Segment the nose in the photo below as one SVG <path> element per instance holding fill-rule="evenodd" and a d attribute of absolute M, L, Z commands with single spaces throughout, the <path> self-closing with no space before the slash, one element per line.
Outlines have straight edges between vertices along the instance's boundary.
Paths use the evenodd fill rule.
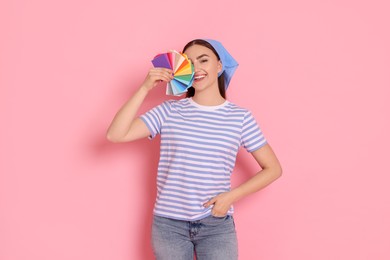
<path fill-rule="evenodd" d="M 198 62 L 194 62 L 192 63 L 194 67 L 194 71 L 197 72 L 198 71 L 200 66 L 199 66 Z"/>

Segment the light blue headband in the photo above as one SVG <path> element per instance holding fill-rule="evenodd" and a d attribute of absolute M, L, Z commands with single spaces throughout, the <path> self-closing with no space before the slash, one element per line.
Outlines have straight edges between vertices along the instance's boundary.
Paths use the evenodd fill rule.
<path fill-rule="evenodd" d="M 221 62 L 222 64 L 222 69 L 220 73 L 219 71 L 218 77 L 222 74 L 224 73 L 225 81 L 225 89 L 227 89 L 231 79 L 237 68 L 239 64 L 237 62 L 229 53 L 220 42 L 215 40 L 209 39 L 202 39 L 204 40 L 211 44 L 218 54 Z"/>

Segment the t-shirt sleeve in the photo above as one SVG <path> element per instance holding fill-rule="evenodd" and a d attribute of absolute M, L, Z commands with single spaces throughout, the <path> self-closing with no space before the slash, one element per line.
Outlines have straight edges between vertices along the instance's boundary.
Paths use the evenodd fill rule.
<path fill-rule="evenodd" d="M 171 111 L 171 107 L 172 101 L 168 100 L 157 106 L 148 111 L 140 116 L 140 119 L 145 123 L 148 128 L 150 132 L 150 136 L 147 138 L 152 139 L 156 136 L 156 135 L 161 133 L 161 129 L 164 123 L 168 117 Z"/>
<path fill-rule="evenodd" d="M 264 136 L 258 124 L 250 111 L 248 111 L 245 116 L 243 122 L 243 124 L 241 136 L 241 144 L 248 152 L 252 152 L 260 148 L 266 144 L 267 144 L 267 141 Z"/>

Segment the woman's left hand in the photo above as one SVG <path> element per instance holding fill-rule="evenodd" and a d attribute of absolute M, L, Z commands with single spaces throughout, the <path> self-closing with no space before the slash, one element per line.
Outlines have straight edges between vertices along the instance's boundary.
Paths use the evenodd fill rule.
<path fill-rule="evenodd" d="M 204 207 L 210 207 L 208 206 L 214 205 L 212 209 L 212 210 L 211 214 L 216 217 L 223 217 L 227 215 L 227 213 L 231 206 L 233 202 L 234 201 L 231 193 L 229 192 L 225 192 L 219 194 L 204 204 Z"/>

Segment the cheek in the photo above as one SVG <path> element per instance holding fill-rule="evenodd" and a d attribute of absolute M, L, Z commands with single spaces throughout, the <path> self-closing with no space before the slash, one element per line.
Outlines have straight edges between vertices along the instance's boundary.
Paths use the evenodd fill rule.
<path fill-rule="evenodd" d="M 221 67 L 216 63 L 211 63 L 213 64 L 209 64 L 208 69 L 208 71 L 214 74 L 218 74 L 218 73 L 221 69 Z"/>

